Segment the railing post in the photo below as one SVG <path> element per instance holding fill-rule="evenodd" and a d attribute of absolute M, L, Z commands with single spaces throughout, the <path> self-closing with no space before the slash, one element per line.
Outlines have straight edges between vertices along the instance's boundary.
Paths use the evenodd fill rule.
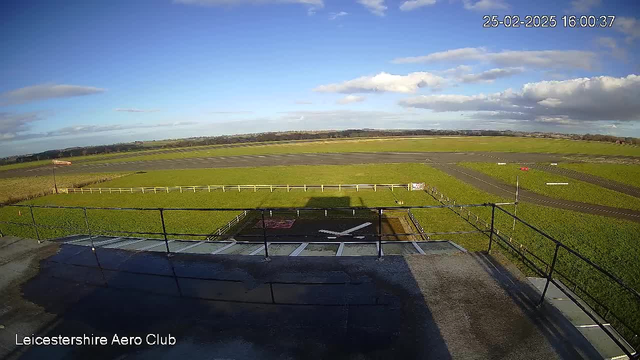
<path fill-rule="evenodd" d="M 378 259 L 381 260 L 382 256 L 382 242 L 381 244 L 382 238 L 382 209 L 379 208 L 378 211 Z"/>
<path fill-rule="evenodd" d="M 544 289 L 542 293 L 541 298 L 538 304 L 538 306 L 542 305 L 543 302 L 550 282 L 551 281 L 555 266 L 559 249 L 560 245 L 559 243 L 556 243 L 556 246 L 554 256 L 552 262 L 551 267 L 547 276 L 547 280 Z"/>
<path fill-rule="evenodd" d="M 41 243 L 41 239 L 39 233 L 35 219 L 32 206 L 30 204 L 29 207 L 32 220 L 34 230 L 35 230 L 38 242 L 39 243 Z"/>
<path fill-rule="evenodd" d="M 262 224 L 263 234 L 264 246 L 265 256 L 265 261 L 270 261 L 269 255 L 268 252 L 268 248 L 267 235 L 265 218 L 264 209 L 262 210 L 261 211 Z"/>
<path fill-rule="evenodd" d="M 493 235 L 494 233 L 494 229 L 495 211 L 495 204 L 492 204 L 492 208 L 491 227 L 490 237 L 489 241 L 488 252 L 489 254 L 491 252 Z"/>
<path fill-rule="evenodd" d="M 95 249 L 93 241 L 93 237 L 91 233 L 90 226 L 88 220 L 88 218 L 86 206 L 83 210 L 86 228 L 87 228 L 87 232 L 90 239 L 92 251 L 95 251 Z"/>
<path fill-rule="evenodd" d="M 162 225 L 163 234 L 166 248 L 167 254 L 169 256 L 171 255 L 170 250 L 168 245 L 168 241 L 165 223 L 164 216 L 164 209 L 160 208 L 160 210 L 159 208 Z"/>

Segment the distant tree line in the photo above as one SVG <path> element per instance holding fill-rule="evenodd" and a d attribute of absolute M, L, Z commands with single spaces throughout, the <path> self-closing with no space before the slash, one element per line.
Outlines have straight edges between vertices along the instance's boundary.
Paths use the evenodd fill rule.
<path fill-rule="evenodd" d="M 304 131 L 276 132 L 208 137 L 198 137 L 165 141 L 150 141 L 85 147 L 77 147 L 58 150 L 51 150 L 29 155 L 17 156 L 0 159 L 0 164 L 18 163 L 61 158 L 70 158 L 87 155 L 116 153 L 155 149 L 185 147 L 209 145 L 220 145 L 244 143 L 288 141 L 351 138 L 421 136 L 502 136 L 521 137 L 554 138 L 608 142 L 620 144 L 640 145 L 640 139 L 631 137 L 618 137 L 609 135 L 589 134 L 584 135 L 534 132 L 482 130 L 388 130 L 363 129 L 352 129 L 336 131 Z"/>

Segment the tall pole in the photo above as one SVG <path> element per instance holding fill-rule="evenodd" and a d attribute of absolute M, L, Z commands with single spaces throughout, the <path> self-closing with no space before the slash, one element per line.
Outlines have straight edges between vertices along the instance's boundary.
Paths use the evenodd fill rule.
<path fill-rule="evenodd" d="M 517 215 L 517 208 L 519 196 L 519 176 L 517 176 L 516 179 L 516 187 L 515 198 L 514 211 L 514 215 Z M 514 216 L 513 221 L 513 225 L 512 230 L 515 230 L 516 219 Z"/>
<path fill-rule="evenodd" d="M 55 164 L 56 163 L 52 162 L 52 167 L 53 177 L 54 183 L 55 193 L 58 194 L 58 190 L 56 181 L 55 172 Z"/>

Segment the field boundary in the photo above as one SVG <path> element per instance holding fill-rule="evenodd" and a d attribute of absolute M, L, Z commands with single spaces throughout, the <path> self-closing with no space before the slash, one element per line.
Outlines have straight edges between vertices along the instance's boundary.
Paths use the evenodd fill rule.
<path fill-rule="evenodd" d="M 288 193 L 292 190 L 302 190 L 306 191 L 311 190 L 335 190 L 339 191 L 346 190 L 372 190 L 376 193 L 378 189 L 388 189 L 392 191 L 396 189 L 405 189 L 412 192 L 412 183 L 408 184 L 322 184 L 318 185 L 310 184 L 288 184 L 284 185 L 280 184 L 258 185 L 259 184 L 239 185 L 213 185 L 181 186 L 159 187 L 130 187 L 86 188 L 59 188 L 59 192 L 64 194 L 79 193 L 96 193 L 100 194 L 107 193 L 163 193 L 178 192 L 182 193 L 187 192 L 205 192 L 220 191 L 224 192 L 231 191 L 253 190 L 255 193 L 259 190 L 270 190 L 271 193 L 275 190 L 287 190 Z"/>

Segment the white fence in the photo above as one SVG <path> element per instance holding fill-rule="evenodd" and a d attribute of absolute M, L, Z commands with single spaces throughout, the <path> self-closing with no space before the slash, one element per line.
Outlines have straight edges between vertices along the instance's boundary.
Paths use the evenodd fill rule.
<path fill-rule="evenodd" d="M 208 236 L 206 240 L 208 241 L 215 240 L 217 237 L 227 233 L 233 226 L 237 225 L 240 221 L 246 217 L 248 212 L 246 210 L 244 211 L 243 211 L 224 226 L 218 229 Z"/>
<path fill-rule="evenodd" d="M 68 194 L 73 193 L 95 193 L 99 194 L 108 193 L 163 193 L 178 192 L 182 193 L 187 192 L 205 192 L 220 191 L 224 192 L 231 191 L 241 192 L 243 190 L 248 190 L 256 192 L 259 190 L 268 190 L 272 192 L 275 190 L 285 190 L 289 192 L 292 190 L 320 190 L 323 192 L 326 190 L 354 190 L 358 191 L 363 190 L 372 190 L 374 191 L 388 189 L 392 191 L 396 189 L 406 189 L 408 192 L 413 190 L 412 183 L 407 184 L 351 184 L 309 185 L 305 184 L 301 185 L 219 185 L 193 186 L 152 187 L 101 188 L 59 188 L 59 192 Z"/>

